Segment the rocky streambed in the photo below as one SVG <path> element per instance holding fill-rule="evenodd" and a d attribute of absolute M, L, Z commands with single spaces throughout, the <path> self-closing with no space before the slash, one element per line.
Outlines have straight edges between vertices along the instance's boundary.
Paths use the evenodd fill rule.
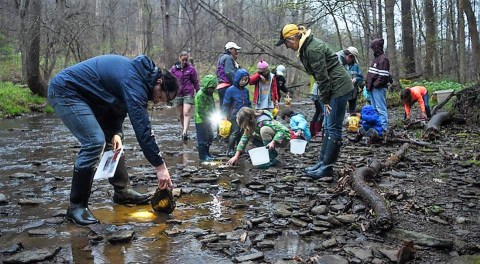
<path fill-rule="evenodd" d="M 180 128 L 172 117 L 173 109 L 161 109 L 153 122 L 173 178 L 177 203 L 176 211 L 170 216 L 154 214 L 149 206 L 130 206 L 116 205 L 111 201 L 112 187 L 105 181 L 95 182 L 90 207 L 103 224 L 86 227 L 78 227 L 65 221 L 63 215 L 68 204 L 70 173 L 74 155 L 78 149 L 76 142 L 54 116 L 41 116 L 2 121 L 0 159 L 4 165 L 0 172 L 0 233 L 0 259 L 5 263 L 49 262 L 84 263 L 356 263 L 473 263 L 479 262 L 480 246 L 480 167 L 477 160 L 480 152 L 480 130 L 473 126 L 455 124 L 442 127 L 442 137 L 426 146 L 409 145 L 406 157 L 393 167 L 381 172 L 375 180 L 368 181 L 369 186 L 381 194 L 393 216 L 393 228 L 381 231 L 373 225 L 376 216 L 371 206 L 358 196 L 349 184 L 339 180 L 352 175 L 357 168 L 368 165 L 373 159 L 384 160 L 402 146 L 401 142 L 378 145 L 355 144 L 345 140 L 334 177 L 314 181 L 304 175 L 303 169 L 316 161 L 321 139 L 317 138 L 310 143 L 305 154 L 297 155 L 281 150 L 280 165 L 264 170 L 251 167 L 248 155 L 243 155 L 239 167 L 225 166 L 224 143 L 215 142 L 211 151 L 220 156 L 218 162 L 203 164 L 198 162 L 194 142 L 182 143 L 178 132 Z M 127 161 L 134 188 L 143 191 L 154 191 L 156 178 L 137 146 L 131 128 L 127 126 Z M 421 137 L 422 129 L 405 130 L 401 125 L 394 131 L 399 137 L 417 139 Z M 296 104 L 296 107 L 308 115 L 311 105 Z M 401 114 L 391 111 L 392 123 Z"/>

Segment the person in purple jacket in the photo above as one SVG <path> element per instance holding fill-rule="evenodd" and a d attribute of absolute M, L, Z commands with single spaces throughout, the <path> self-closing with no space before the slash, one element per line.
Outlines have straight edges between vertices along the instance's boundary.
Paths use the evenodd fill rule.
<path fill-rule="evenodd" d="M 233 84 L 236 71 L 240 68 L 237 62 L 238 54 L 241 47 L 236 44 L 237 43 L 231 42 L 226 43 L 224 53 L 220 57 L 217 62 L 217 75 L 218 83 L 217 90 L 219 97 L 220 102 L 219 103 L 220 107 L 222 107 L 225 94 L 227 89 Z"/>
<path fill-rule="evenodd" d="M 182 51 L 179 55 L 179 61 L 174 64 L 170 70 L 170 71 L 177 79 L 179 83 L 179 88 L 176 99 L 174 100 L 174 104 L 177 108 L 179 116 L 179 120 L 182 127 L 182 140 L 187 142 L 188 136 L 187 132 L 189 127 L 192 109 L 194 105 L 195 94 L 200 89 L 198 76 L 196 70 L 193 65 L 189 63 L 189 55 L 187 51 Z"/>
<path fill-rule="evenodd" d="M 70 203 L 66 213 L 66 218 L 79 225 L 85 225 L 94 224 L 99 222 L 89 209 L 88 204 L 97 164 L 103 151 L 110 149 L 116 151 L 122 148 L 124 138 L 123 125 L 127 113 L 139 144 L 146 158 L 155 169 L 159 189 L 173 189 L 173 185 L 166 165 L 155 139 L 147 111 L 148 102 L 170 101 L 175 98 L 178 87 L 178 81 L 167 69 L 161 70 L 156 67 L 152 60 L 142 54 L 132 59 L 117 55 L 102 55 L 84 61 L 64 69 L 51 79 L 48 89 L 48 100 L 57 115 L 78 140 L 81 146 L 75 161 L 70 194 Z M 108 179 L 114 188 L 113 201 L 120 204 L 141 204 L 148 203 L 150 195 L 137 193 L 131 187 L 124 156 L 121 156 L 113 177 Z"/>

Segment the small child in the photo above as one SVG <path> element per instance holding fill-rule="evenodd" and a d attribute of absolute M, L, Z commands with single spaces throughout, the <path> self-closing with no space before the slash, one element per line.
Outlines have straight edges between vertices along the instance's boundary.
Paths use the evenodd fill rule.
<path fill-rule="evenodd" d="M 283 110 L 281 116 L 282 120 L 284 120 L 289 123 L 290 129 L 290 133 L 291 139 L 303 139 L 309 142 L 311 138 L 311 133 L 306 120 L 304 116 L 300 113 L 296 113 L 292 110 L 287 108 Z"/>
<path fill-rule="evenodd" d="M 374 107 L 370 105 L 367 105 L 362 108 L 360 120 L 361 126 L 355 138 L 349 138 L 349 141 L 357 143 L 365 136 L 370 138 L 369 144 L 381 143 L 383 140 L 383 134 L 382 123 Z"/>
<path fill-rule="evenodd" d="M 248 107 L 242 107 L 237 115 L 237 121 L 240 128 L 244 130 L 244 132 L 238 145 L 235 154 L 227 163 L 231 165 L 237 162 L 241 154 L 245 149 L 250 139 L 253 138 L 253 144 L 258 147 L 267 146 L 269 150 L 270 162 L 259 166 L 259 168 L 266 168 L 277 165 L 276 157 L 278 156 L 277 147 L 288 147 L 290 140 L 290 136 L 289 129 L 279 122 L 273 119 L 273 115 L 269 111 L 265 110 L 254 111 L 254 110 Z"/>
<path fill-rule="evenodd" d="M 214 113 L 215 109 L 215 105 L 213 95 L 217 85 L 217 80 L 216 76 L 212 75 L 207 75 L 202 78 L 200 91 L 195 95 L 195 123 L 197 138 L 197 148 L 199 155 L 199 159 L 205 161 L 211 161 L 215 159 L 210 153 L 209 149 L 214 137 L 211 124 L 209 117 Z"/>
<path fill-rule="evenodd" d="M 257 65 L 258 71 L 249 78 L 249 84 L 255 86 L 254 90 L 253 101 L 254 106 L 255 104 L 255 109 L 259 110 L 263 110 L 263 109 L 271 111 L 275 108 L 279 109 L 278 102 L 278 90 L 277 86 L 276 75 L 270 72 L 269 65 L 267 62 L 262 60 Z"/>
<path fill-rule="evenodd" d="M 250 100 L 249 91 L 246 87 L 250 79 L 248 71 L 244 69 L 239 69 L 235 74 L 233 84 L 226 90 L 222 106 L 222 112 L 228 115 L 228 120 L 232 123 L 231 130 L 228 142 L 227 156 L 232 157 L 235 153 L 234 149 L 240 139 L 241 135 L 241 130 L 237 122 L 237 114 L 239 110 L 243 107 L 251 107 L 252 105 Z"/>
<path fill-rule="evenodd" d="M 401 91 L 400 95 L 405 111 L 405 119 L 410 119 L 411 107 L 414 103 L 418 101 L 421 111 L 421 116 L 423 119 L 430 118 L 431 116 L 429 104 L 429 97 L 428 92 L 426 88 L 422 86 L 416 86 L 412 87 L 408 87 Z"/>

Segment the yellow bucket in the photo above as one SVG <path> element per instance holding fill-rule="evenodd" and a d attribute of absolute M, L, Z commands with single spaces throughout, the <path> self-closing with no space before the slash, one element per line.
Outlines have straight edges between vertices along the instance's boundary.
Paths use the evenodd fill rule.
<path fill-rule="evenodd" d="M 230 134 L 230 132 L 232 124 L 231 122 L 225 119 L 223 120 L 221 120 L 219 124 L 219 135 L 224 138 L 228 137 Z"/>

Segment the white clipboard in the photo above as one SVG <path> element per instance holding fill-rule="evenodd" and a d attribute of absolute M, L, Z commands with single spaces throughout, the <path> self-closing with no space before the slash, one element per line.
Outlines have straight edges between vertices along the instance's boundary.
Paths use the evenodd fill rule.
<path fill-rule="evenodd" d="M 94 176 L 94 180 L 105 179 L 113 177 L 118 164 L 118 162 L 124 150 L 123 147 L 122 148 L 115 151 L 115 152 L 112 150 L 104 152 L 98 167 Z"/>

